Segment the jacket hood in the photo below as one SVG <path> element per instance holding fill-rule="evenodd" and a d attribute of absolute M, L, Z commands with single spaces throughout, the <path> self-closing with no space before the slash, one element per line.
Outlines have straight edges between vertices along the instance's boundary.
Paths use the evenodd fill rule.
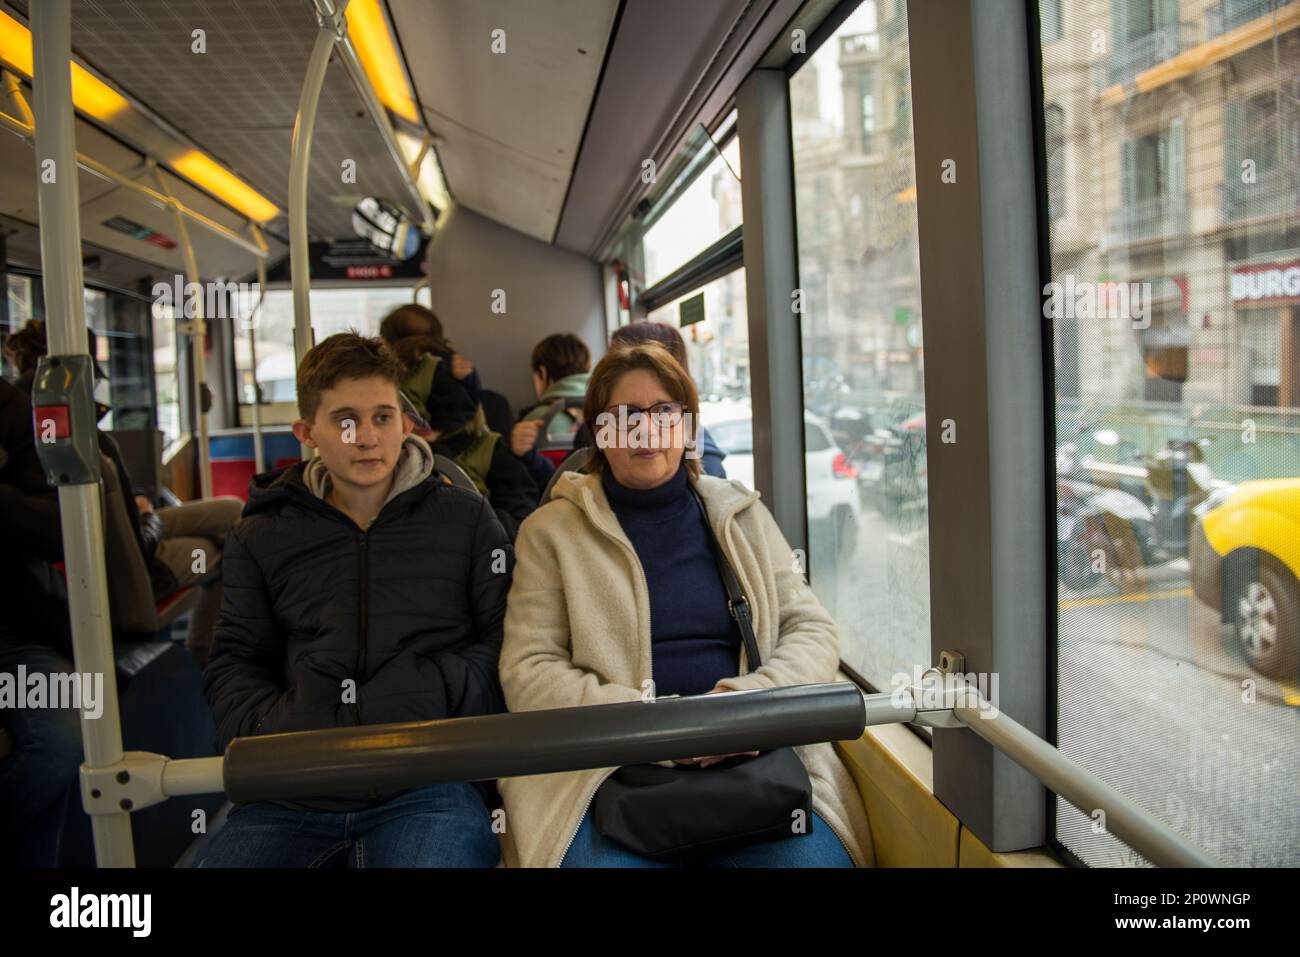
<path fill-rule="evenodd" d="M 543 394 L 541 398 L 541 402 L 549 402 L 562 398 L 576 398 L 585 396 L 587 390 L 590 372 L 572 374 L 553 383 Z"/>
<path fill-rule="evenodd" d="M 290 494 L 306 494 L 314 498 L 323 500 L 333 486 L 322 458 L 316 457 L 308 461 L 296 463 L 283 469 L 255 476 L 250 482 L 249 499 L 243 514 L 247 516 L 271 507 Z M 408 435 L 405 439 L 394 472 L 393 485 L 383 504 L 386 505 L 399 495 L 413 488 L 429 477 L 433 471 L 433 454 L 427 443 L 416 435 Z"/>
<path fill-rule="evenodd" d="M 550 498 L 570 501 L 595 522 L 617 522 L 604 490 L 600 475 L 573 471 L 559 474 Z M 691 481 L 704 503 L 711 523 L 716 531 L 730 517 L 759 500 L 759 493 L 749 489 L 739 482 L 702 475 Z"/>

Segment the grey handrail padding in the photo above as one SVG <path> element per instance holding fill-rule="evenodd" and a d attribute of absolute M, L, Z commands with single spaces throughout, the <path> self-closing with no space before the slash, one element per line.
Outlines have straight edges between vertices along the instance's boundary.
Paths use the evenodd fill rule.
<path fill-rule="evenodd" d="M 591 447 L 587 446 L 575 450 L 562 461 L 550 478 L 544 490 L 540 500 L 543 505 L 550 500 L 552 491 L 561 473 L 580 470 L 587 462 L 591 453 Z"/>
<path fill-rule="evenodd" d="M 449 478 L 454 486 L 466 489 L 479 494 L 477 487 L 464 470 L 451 459 L 444 455 L 434 452 L 433 460 L 435 469 Z"/>
<path fill-rule="evenodd" d="M 571 771 L 840 740 L 854 740 L 861 736 L 867 715 L 862 694 L 855 685 L 845 682 L 601 705 L 422 722 L 353 727 L 238 738 L 227 748 L 222 775 L 231 801 L 288 800 L 394 791 L 431 784 Z"/>

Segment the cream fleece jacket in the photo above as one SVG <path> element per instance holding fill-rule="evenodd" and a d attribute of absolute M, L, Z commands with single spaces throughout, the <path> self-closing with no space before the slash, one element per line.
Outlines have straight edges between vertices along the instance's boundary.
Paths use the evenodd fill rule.
<path fill-rule="evenodd" d="M 559 477 L 551 499 L 523 523 L 516 544 L 516 566 L 508 603 L 499 671 L 508 707 L 514 712 L 641 700 L 642 682 L 652 676 L 649 598 L 643 568 L 605 497 L 599 476 L 568 472 Z M 749 674 L 741 651 L 741 674 L 719 683 L 730 690 L 742 690 L 835 681 L 839 662 L 837 628 L 799 572 L 788 544 L 758 494 L 735 482 L 705 476 L 695 481 L 714 529 L 750 603 L 756 639 L 764 664 Z M 598 787 L 615 768 L 501 779 L 498 784 L 506 806 L 505 859 L 509 866 L 554 867 L 560 864 Z M 814 786 L 813 807 L 842 840 L 857 866 L 875 863 L 866 814 L 854 782 L 829 743 L 797 748 Z"/>

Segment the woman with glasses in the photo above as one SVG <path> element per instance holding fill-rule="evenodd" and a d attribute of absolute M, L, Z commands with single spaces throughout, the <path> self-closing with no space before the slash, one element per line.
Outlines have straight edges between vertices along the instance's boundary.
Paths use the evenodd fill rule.
<path fill-rule="evenodd" d="M 510 711 L 540 710 L 835 681 L 839 658 L 836 626 L 807 586 L 794 555 L 758 495 L 737 483 L 701 475 L 697 437 L 698 396 L 688 373 L 658 342 L 611 349 L 592 372 L 583 417 L 593 427 L 594 453 L 583 471 L 561 474 L 551 499 L 520 527 L 500 665 L 502 683 Z M 501 780 L 508 824 L 507 861 L 518 866 L 673 866 L 671 862 L 637 853 L 611 828 L 598 826 L 593 812 L 618 784 L 611 768 Z M 812 820 L 791 827 L 789 835 L 729 848 L 692 859 L 700 866 L 849 866 L 873 862 L 866 816 L 852 779 L 828 743 L 795 749 L 811 786 Z M 757 751 L 740 755 L 683 756 L 668 766 L 712 775 L 756 758 Z M 729 612 L 728 584 L 742 591 L 753 635 Z M 758 651 L 760 668 L 748 669 L 745 642 Z"/>

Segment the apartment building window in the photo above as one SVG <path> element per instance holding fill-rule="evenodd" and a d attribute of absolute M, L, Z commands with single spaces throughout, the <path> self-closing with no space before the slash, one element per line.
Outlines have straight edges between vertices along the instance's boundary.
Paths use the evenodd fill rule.
<path fill-rule="evenodd" d="M 1065 126 L 1064 111 L 1058 105 L 1049 105 L 1045 111 L 1045 143 L 1048 179 L 1050 221 L 1055 222 L 1064 216 L 1065 201 Z"/>
<path fill-rule="evenodd" d="M 876 105 L 873 80 L 870 74 L 865 74 L 859 77 L 859 87 L 861 110 L 863 153 L 873 153 L 874 147 L 874 138 L 876 130 Z"/>
<path fill-rule="evenodd" d="M 1115 239 L 1124 242 L 1175 235 L 1186 231 L 1185 123 L 1181 116 L 1162 129 L 1124 140 L 1121 145 L 1121 208 L 1113 220 Z"/>
<path fill-rule="evenodd" d="M 1230 100 L 1224 107 L 1225 215 L 1228 222 L 1293 213 L 1300 204 L 1300 102 L 1286 95 L 1286 91 L 1270 90 L 1245 98 Z"/>
<path fill-rule="evenodd" d="M 1041 34 L 1043 43 L 1049 43 L 1061 39 L 1063 34 L 1062 19 L 1062 0 L 1043 0 L 1040 6 Z"/>
<path fill-rule="evenodd" d="M 1178 13 L 1178 0 L 1112 0 L 1110 5 L 1113 46 L 1109 62 L 1109 79 L 1111 83 L 1130 83 L 1138 73 L 1177 55 L 1181 47 L 1181 32 Z"/>

